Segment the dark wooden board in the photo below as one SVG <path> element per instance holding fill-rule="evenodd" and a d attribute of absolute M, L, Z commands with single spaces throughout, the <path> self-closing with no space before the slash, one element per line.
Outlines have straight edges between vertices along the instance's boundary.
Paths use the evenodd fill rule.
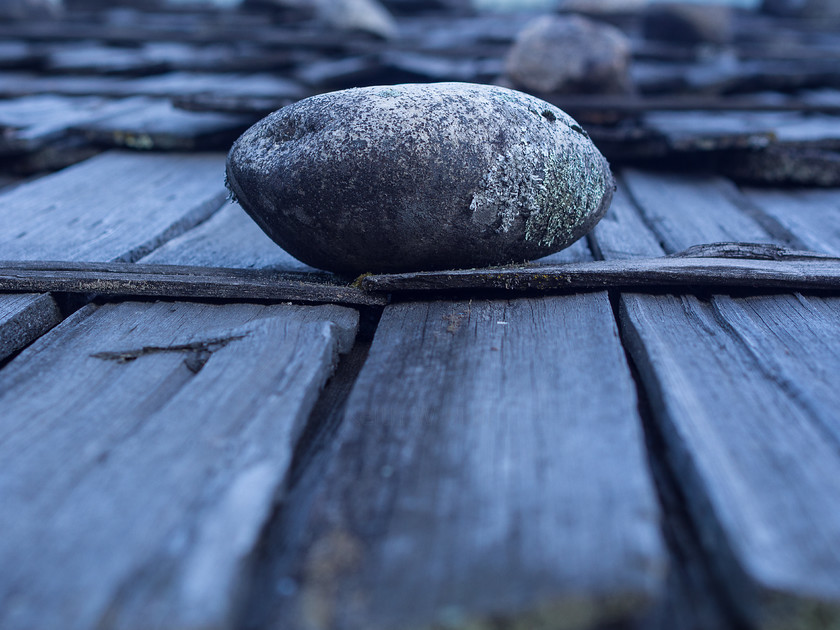
<path fill-rule="evenodd" d="M 840 73 L 833 59 L 827 58 L 808 60 L 762 60 L 758 59 L 738 60 L 724 54 L 698 62 L 682 62 L 637 60 L 631 65 L 630 74 L 634 84 L 640 93 L 647 95 L 686 93 L 706 95 L 719 94 L 752 93 L 767 91 L 791 92 L 802 89 L 840 86 Z"/>
<path fill-rule="evenodd" d="M 840 369 L 840 305 L 839 299 L 787 294 L 734 299 L 723 295 L 706 298 L 626 294 L 620 299 L 622 335 L 639 370 L 665 450 L 710 563 L 732 606 L 751 628 L 806 627 L 829 628 L 840 620 L 840 559 L 835 543 L 840 525 L 831 515 L 840 508 L 837 406 L 833 375 Z M 637 230 L 645 226 L 669 253 L 701 241 L 718 239 L 722 233 L 735 238 L 756 238 L 763 229 L 743 195 L 723 181 L 693 178 L 700 185 L 694 197 L 674 178 L 629 171 L 624 178 L 639 204 L 640 219 L 623 223 Z M 621 233 L 614 229 L 599 251 L 615 252 Z M 701 207 L 707 210 L 699 216 L 691 211 Z M 764 240 L 777 239 L 765 230 Z M 631 230 L 624 238 L 637 238 Z"/>
<path fill-rule="evenodd" d="M 107 97 L 147 96 L 164 97 L 185 97 L 247 98 L 298 99 L 308 95 L 296 82 L 267 73 L 253 74 L 238 74 L 183 72 L 178 71 L 138 78 L 127 78 L 93 75 L 66 76 L 62 75 L 49 76 L 9 72 L 0 72 L 0 96 L 13 97 L 43 94 L 54 94 L 68 96 L 86 96 L 93 95 Z"/>
<path fill-rule="evenodd" d="M 840 259 L 832 258 L 788 261 L 709 258 L 676 257 L 546 265 L 539 264 L 496 268 L 402 273 L 365 276 L 361 282 L 362 288 L 369 291 L 457 291 L 474 290 L 539 291 L 574 291 L 598 289 L 624 289 L 642 287 L 658 289 L 667 288 L 692 293 L 700 291 L 744 288 L 762 290 L 825 290 L 840 291 Z M 38 284 L 21 282 L 20 290 L 32 290 Z M 0 276 L 0 283 L 18 281 Z M 10 272 L 0 269 L 3 276 Z"/>
<path fill-rule="evenodd" d="M 298 83 L 273 73 L 235 74 L 185 72 L 177 71 L 164 74 L 130 80 L 126 89 L 133 94 L 153 96 L 183 96 L 208 94 L 229 97 L 245 96 L 249 97 L 288 98 L 298 99 L 308 95 Z"/>
<path fill-rule="evenodd" d="M 230 21 L 237 12 L 228 12 L 226 16 L 214 21 L 201 20 L 201 16 L 190 16 L 181 20 L 171 12 L 157 15 L 141 12 L 128 12 L 121 15 L 111 14 L 114 19 L 99 22 L 64 20 L 24 20 L 13 23 L 0 23 L 0 38 L 31 42 L 48 41 L 96 41 L 109 44 L 126 45 L 155 41 L 164 42 L 186 42 L 196 44 L 251 41 L 277 48 L 291 48 L 306 47 L 324 51 L 341 51 L 374 41 L 351 33 L 314 28 L 312 24 L 294 24 L 288 27 L 274 24 L 240 24 Z"/>
<path fill-rule="evenodd" d="M 24 41 L 16 41 L 8 38 L 0 43 L 0 68 L 7 69 L 24 69 L 39 65 L 43 62 L 45 56 L 45 52 L 36 46 Z"/>
<path fill-rule="evenodd" d="M 275 576 L 280 600 L 265 624 L 275 628 L 514 627 L 590 628 L 609 623 L 641 620 L 660 593 L 665 571 L 657 505 L 645 462 L 634 388 L 623 357 L 606 293 L 531 300 L 407 303 L 386 307 L 367 360 L 351 394 L 328 469 L 315 494 L 285 507 L 295 524 L 280 536 L 287 553 Z"/>
<path fill-rule="evenodd" d="M 74 130 L 94 144 L 110 147 L 123 147 L 145 150 L 187 151 L 204 150 L 227 150 L 236 138 L 258 119 L 253 116 L 234 115 L 212 112 L 191 112 L 176 108 L 167 99 L 147 99 L 139 98 L 134 100 L 143 102 L 134 110 L 100 118 L 74 125 Z"/>
<path fill-rule="evenodd" d="M 798 112 L 725 112 L 692 111 L 688 112 L 658 112 L 645 114 L 644 124 L 667 138 L 670 145 L 674 150 L 702 150 L 738 148 L 758 148 L 774 143 L 797 147 L 840 148 L 840 117 L 814 113 L 806 114 Z"/>
<path fill-rule="evenodd" d="M 109 46 L 89 42 L 87 43 L 67 43 L 57 46 L 53 45 L 45 64 L 45 70 L 52 74 L 64 73 L 71 74 L 92 74 L 105 75 L 114 74 L 137 75 L 152 74 L 165 71 L 169 68 L 164 61 L 147 55 L 142 47 L 127 47 Z"/>
<path fill-rule="evenodd" d="M 160 627 L 175 628 L 228 628 L 247 582 L 250 563 L 291 462 L 292 449 L 321 388 L 335 366 L 338 352 L 351 348 L 358 320 L 356 312 L 338 307 L 311 307 L 128 302 L 82 309 L 24 351 L 0 372 L 0 500 L 2 504 L 0 554 L 0 626 L 27 630 Z"/>
<path fill-rule="evenodd" d="M 582 122 L 614 121 L 625 117 L 656 112 L 721 112 L 725 113 L 740 112 L 814 112 L 835 114 L 840 113 L 840 99 L 836 98 L 836 91 L 830 89 L 824 98 L 807 95 L 790 96 L 782 94 L 721 96 L 685 95 L 632 96 L 622 95 L 540 95 L 540 97 L 551 102 Z"/>
<path fill-rule="evenodd" d="M 89 294 L 94 293 L 103 296 L 157 297 L 195 299 L 220 299 L 240 301 L 259 300 L 349 304 L 354 305 L 381 306 L 388 302 L 385 295 L 368 293 L 343 281 L 339 284 L 325 274 L 295 273 L 255 270 L 127 263 L 98 263 L 40 262 L 0 263 L 0 291 L 38 291 Z"/>
<path fill-rule="evenodd" d="M 93 97 L 64 97 L 52 95 L 39 95 L 4 101 L 0 101 L 0 128 L 3 132 L 0 138 L 0 155 L 14 155 L 22 153 L 30 153 L 44 148 L 49 144 L 53 144 L 71 134 L 74 126 L 86 124 L 103 118 L 120 114 L 130 114 L 143 108 L 143 103 L 137 99 L 124 99 L 116 100 Z"/>
<path fill-rule="evenodd" d="M 765 185 L 836 187 L 840 186 L 840 152 L 804 147 L 787 147 L 783 145 L 770 145 L 762 150 L 733 152 L 717 157 L 716 164 L 716 171 L 741 183 Z"/>

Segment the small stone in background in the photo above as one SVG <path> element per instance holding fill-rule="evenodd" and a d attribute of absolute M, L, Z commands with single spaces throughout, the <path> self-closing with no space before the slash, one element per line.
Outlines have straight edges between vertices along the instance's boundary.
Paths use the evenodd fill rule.
<path fill-rule="evenodd" d="M 384 39 L 394 38 L 398 33 L 398 27 L 396 21 L 387 9 L 377 0 L 261 0 L 257 3 L 247 0 L 239 0 L 246 6 L 253 4 L 263 5 L 268 4 L 290 9 L 305 11 L 314 13 L 315 19 L 328 26 L 337 30 L 365 32 Z"/>
<path fill-rule="evenodd" d="M 649 39 L 685 44 L 725 44 L 731 42 L 733 35 L 732 12 L 730 6 L 718 5 L 701 5 L 684 2 L 650 4 L 644 13 L 643 28 L 644 36 Z"/>
<path fill-rule="evenodd" d="M 393 16 L 376 0 L 315 0 L 319 15 L 326 23 L 335 28 L 342 30 L 366 32 L 385 39 L 394 38 L 398 33 L 398 28 Z"/>
<path fill-rule="evenodd" d="M 50 18 L 59 16 L 63 10 L 63 5 L 62 0 L 0 0 L 0 19 Z"/>
<path fill-rule="evenodd" d="M 840 1 L 836 0 L 764 0 L 762 7 L 763 12 L 775 15 L 789 17 L 818 18 L 840 18 Z"/>
<path fill-rule="evenodd" d="M 506 73 L 516 86 L 526 90 L 547 94 L 602 93 L 606 94 L 625 93 L 630 91 L 628 68 L 630 57 L 630 46 L 628 38 L 615 27 L 574 15 L 561 16 L 547 15 L 533 20 L 519 33 L 506 59 Z"/>

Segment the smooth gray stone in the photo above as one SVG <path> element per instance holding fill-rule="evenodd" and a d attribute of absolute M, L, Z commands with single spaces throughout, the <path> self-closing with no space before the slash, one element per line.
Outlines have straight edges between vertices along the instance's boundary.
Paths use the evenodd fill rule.
<path fill-rule="evenodd" d="M 484 266 L 537 259 L 565 248 L 591 229 L 606 211 L 615 186 L 609 167 L 584 130 L 561 110 L 537 98 L 501 87 L 460 83 L 441 83 L 369 87 L 315 96 L 276 112 L 253 126 L 234 145 L 227 159 L 228 184 L 234 196 L 270 237 L 298 259 L 310 265 L 342 273 L 418 270 Z"/>
<path fill-rule="evenodd" d="M 518 35 L 506 59 L 506 72 L 516 85 L 524 89 L 544 94 L 605 93 L 624 93 L 629 91 L 630 83 L 628 72 L 630 57 L 630 46 L 628 38 L 617 28 L 575 15 L 552 16 L 547 14 L 528 23 Z"/>

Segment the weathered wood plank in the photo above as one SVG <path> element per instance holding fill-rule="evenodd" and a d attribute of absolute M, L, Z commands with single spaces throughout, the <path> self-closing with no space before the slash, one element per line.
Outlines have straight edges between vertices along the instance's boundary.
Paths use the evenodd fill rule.
<path fill-rule="evenodd" d="M 119 47 L 87 42 L 89 43 L 67 43 L 57 46 L 52 46 L 45 64 L 48 73 L 101 74 L 132 74 L 137 75 L 164 72 L 168 67 L 164 60 L 149 55 L 143 47 Z"/>
<path fill-rule="evenodd" d="M 384 305 L 387 301 L 386 296 L 367 293 L 346 283 L 338 284 L 316 274 L 299 273 L 295 274 L 270 271 L 226 269 L 164 265 L 145 265 L 130 263 L 14 263 L 6 265 L 0 261 L 0 291 L 41 291 L 122 296 L 175 298 L 290 301 L 307 302 L 330 302 L 357 305 Z"/>
<path fill-rule="evenodd" d="M 738 195 L 738 191 L 731 181 L 719 177 L 652 173 L 629 169 L 623 172 L 623 180 L 631 197 L 642 209 L 646 223 L 651 227 L 668 252 L 676 252 L 697 244 L 723 242 L 750 242 L 761 243 L 774 241 L 756 221 L 739 210 L 733 201 Z"/>
<path fill-rule="evenodd" d="M 365 276 L 361 282 L 362 289 L 373 291 L 437 291 L 450 290 L 557 291 L 647 287 L 656 289 L 673 288 L 689 293 L 708 290 L 712 288 L 727 289 L 743 288 L 769 290 L 840 290 L 840 259 L 833 258 L 792 261 L 676 257 L 578 263 L 408 273 Z M 0 287 L 20 284 L 20 290 L 33 290 L 41 281 L 28 282 L 23 278 L 7 279 L 5 270 L 0 267 Z"/>
<path fill-rule="evenodd" d="M 53 260 L 134 261 L 170 238 L 204 220 L 220 207 L 226 195 L 223 180 L 224 156 L 219 154 L 170 155 L 111 152 L 16 188 L 0 196 L 0 251 L 5 260 Z"/>
<path fill-rule="evenodd" d="M 92 143 L 109 147 L 126 147 L 145 150 L 189 151 L 214 149 L 218 150 L 227 149 L 240 134 L 256 121 L 256 117 L 207 112 L 191 112 L 175 108 L 167 99 L 149 99 L 138 98 L 138 106 L 130 112 L 100 117 L 96 120 L 84 121 L 72 128 Z"/>
<path fill-rule="evenodd" d="M 641 373 L 666 450 L 707 553 L 734 608 L 750 626 L 761 628 L 798 627 L 831 628 L 840 621 L 840 556 L 834 543 L 840 533 L 840 522 L 832 515 L 840 510 L 837 399 L 833 378 L 840 366 L 840 300 L 792 295 L 767 296 L 733 299 L 722 295 L 706 300 L 691 297 L 630 295 L 621 296 L 622 328 L 630 352 Z M 740 210 L 745 206 L 735 190 L 725 186 L 710 220 L 692 220 L 675 191 L 672 178 L 630 172 L 626 178 L 638 201 L 643 220 L 667 251 L 676 251 L 702 240 L 716 240 L 722 232 L 736 238 L 755 237 L 759 226 Z M 609 252 L 616 248 L 607 243 L 600 251 Z"/>
<path fill-rule="evenodd" d="M 745 189 L 744 194 L 763 212 L 770 216 L 793 234 L 809 248 L 835 255 L 840 255 L 840 192 L 836 189 L 823 190 L 791 189 Z"/>
<path fill-rule="evenodd" d="M 222 202 L 226 194 L 223 182 L 223 155 L 144 155 L 114 152 L 106 154 L 60 172 L 17 187 L 0 195 L 0 250 L 3 258 L 26 260 L 50 258 L 64 260 L 135 260 L 167 240 L 207 218 Z M 0 327 L 0 334 L 5 339 L 2 354 L 6 356 L 31 341 L 30 335 L 19 333 L 24 322 L 32 322 L 31 332 L 43 330 L 54 322 L 56 312 L 52 300 L 34 298 L 27 303 L 18 296 L 0 295 L 1 310 L 7 315 Z"/>
<path fill-rule="evenodd" d="M 622 178 L 619 183 L 611 205 L 603 219 L 597 224 L 588 238 L 592 250 L 599 260 L 620 260 L 633 258 L 658 257 L 665 253 L 656 236 L 648 229 L 631 199 L 626 191 L 626 186 Z"/>
<path fill-rule="evenodd" d="M 175 71 L 167 73 L 138 78 L 126 78 L 92 75 L 68 76 L 46 76 L 23 73 L 0 72 L 0 96 L 13 97 L 43 94 L 55 94 L 67 96 L 84 96 L 93 95 L 105 97 L 149 96 L 158 97 L 181 97 L 203 95 L 222 97 L 240 97 L 286 99 L 299 99 L 306 95 L 300 85 L 290 80 L 265 73 L 257 74 L 234 74 L 186 72 Z"/>
<path fill-rule="evenodd" d="M 712 112 L 695 111 L 691 112 L 658 112 L 647 114 L 644 119 L 645 124 L 666 136 L 674 149 L 691 149 L 744 147 L 759 148 L 772 142 L 788 145 L 833 148 L 840 146 L 840 119 L 836 116 L 813 114 L 806 115 L 796 112 Z"/>
<path fill-rule="evenodd" d="M 738 151 L 716 156 L 716 170 L 742 183 L 765 185 L 772 185 L 834 187 L 840 186 L 840 152 L 809 148 L 796 148 L 783 145 L 772 145 L 760 151 Z"/>
<path fill-rule="evenodd" d="M 592 115 L 597 114 L 638 114 L 650 112 L 781 112 L 789 111 L 800 112 L 840 113 L 840 101 L 827 99 L 821 100 L 809 99 L 806 95 L 793 97 L 777 93 L 770 97 L 760 94 L 753 95 L 718 96 L 686 95 L 635 96 L 635 97 L 608 95 L 559 95 L 551 98 L 552 103 L 573 114 L 582 113 Z"/>
<path fill-rule="evenodd" d="M 52 95 L 39 95 L 4 101 L 0 101 L 0 128 L 4 129 L 0 143 L 0 154 L 14 154 L 36 151 L 69 135 L 75 126 L 120 113 L 130 113 L 141 108 L 143 104 L 134 99 L 110 100 L 93 97 L 64 97 Z"/>
<path fill-rule="evenodd" d="M 230 625 L 238 597 L 247 584 L 248 566 L 289 465 L 294 443 L 340 352 L 350 349 L 358 321 L 357 313 L 344 308 L 171 303 L 89 305 L 43 337 L 0 371 L 0 491 L 2 540 L 0 544 L 0 626 L 27 629 L 149 628 L 218 628 Z"/>
<path fill-rule="evenodd" d="M 43 291 L 121 296 L 145 296 L 169 298 L 203 298 L 344 303 L 362 305 L 384 305 L 387 292 L 455 291 L 526 291 L 565 292 L 609 288 L 649 288 L 655 290 L 671 287 L 690 293 L 716 288 L 786 291 L 796 289 L 840 291 L 840 258 L 788 254 L 791 260 L 749 259 L 754 249 L 732 244 L 717 244 L 713 257 L 684 255 L 616 262 L 610 261 L 410 273 L 365 276 L 360 280 L 363 291 L 325 273 L 298 272 L 124 263 L 0 262 L 0 291 Z"/>
<path fill-rule="evenodd" d="M 840 559 L 834 542 L 840 534 L 840 521 L 830 516 L 840 510 L 840 461 L 836 434 L 826 430 L 836 419 L 835 396 L 823 397 L 840 362 L 840 304 L 835 300 L 825 300 L 823 317 L 813 316 L 814 297 L 808 300 L 807 315 L 783 302 L 796 298 L 764 298 L 752 302 L 740 301 L 733 309 L 751 308 L 753 320 L 766 320 L 769 309 L 787 306 L 794 316 L 778 318 L 771 327 L 745 326 L 744 315 L 734 319 L 732 303 L 718 298 L 708 305 L 693 297 L 629 296 L 621 302 L 630 351 L 642 373 L 669 444 L 669 456 L 691 504 L 693 514 L 712 558 L 735 606 L 748 621 L 760 628 L 797 627 L 809 620 L 821 620 L 812 627 L 829 628 L 840 620 Z M 827 366 L 807 365 L 806 360 L 814 354 L 813 343 L 798 332 L 809 327 L 827 349 L 820 354 L 832 358 Z M 770 348 L 784 351 L 784 370 L 778 371 L 782 358 L 766 361 Z M 787 336 L 787 340 L 768 345 L 770 339 Z"/>
<path fill-rule="evenodd" d="M 267 624 L 279 628 L 310 628 L 483 627 L 487 626 L 587 628 L 610 622 L 642 619 L 662 588 L 664 561 L 657 506 L 645 463 L 634 388 L 623 357 L 606 293 L 529 300 L 407 303 L 386 307 L 366 363 L 349 399 L 329 470 L 314 495 L 286 507 L 297 524 L 285 532 L 283 545 L 289 550 L 279 582 L 280 600 Z"/>
<path fill-rule="evenodd" d="M 50 295 L 22 294 L 0 296 L 0 362 L 5 359 L 14 352 L 27 345 L 61 321 L 61 315 L 55 302 Z"/>
<path fill-rule="evenodd" d="M 580 238 L 570 246 L 560 251 L 535 261 L 538 264 L 556 264 L 574 262 L 584 262 L 593 260 L 593 256 L 586 238 Z"/>
<path fill-rule="evenodd" d="M 238 204 L 232 203 L 224 206 L 208 220 L 166 243 L 143 258 L 143 264 L 172 264 L 209 267 L 254 268 L 268 268 L 279 271 L 316 274 L 317 270 L 297 260 L 270 239 Z"/>

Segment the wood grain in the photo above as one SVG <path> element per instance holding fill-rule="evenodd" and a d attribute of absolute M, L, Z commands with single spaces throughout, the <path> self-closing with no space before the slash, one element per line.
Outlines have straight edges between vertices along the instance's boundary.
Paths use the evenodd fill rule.
<path fill-rule="evenodd" d="M 224 157 L 220 154 L 143 154 L 123 152 L 109 152 L 57 173 L 20 186 L 0 196 L 0 249 L 5 260 L 47 260 L 134 261 L 169 239 L 207 218 L 220 207 L 226 195 L 223 180 Z"/>
<path fill-rule="evenodd" d="M 330 303 L 377 306 L 387 303 L 386 295 L 367 293 L 346 283 L 337 284 L 315 274 L 246 270 L 125 263 L 0 263 L 0 291 L 44 291 L 89 294 L 94 293 L 102 296 L 183 298 L 200 299 L 208 298 L 245 301 L 261 300 Z"/>
<path fill-rule="evenodd" d="M 792 233 L 809 248 L 840 256 L 840 192 L 836 189 L 748 189 L 743 190 L 746 197 L 760 209 Z"/>
<path fill-rule="evenodd" d="M 840 621 L 840 557 L 837 553 L 838 520 L 830 516 L 840 509 L 837 398 L 832 376 L 840 367 L 840 303 L 838 299 L 788 294 L 734 299 L 723 295 L 703 300 L 690 296 L 658 296 L 627 294 L 621 297 L 621 326 L 629 351 L 641 374 L 665 448 L 708 557 L 736 612 L 753 628 L 801 627 L 832 628 Z M 722 234 L 739 239 L 774 240 L 743 208 L 747 207 L 736 189 L 719 180 L 705 180 L 707 212 L 699 217 L 691 211 L 697 202 L 693 196 L 684 205 L 678 191 L 702 178 L 674 178 L 631 172 L 624 176 L 639 205 L 639 220 L 624 225 L 645 226 L 669 253 L 700 242 L 718 240 Z M 603 232 L 608 237 L 600 251 L 613 253 L 621 236 L 616 230 Z"/>
<path fill-rule="evenodd" d="M 366 363 L 351 394 L 328 471 L 314 496 L 286 507 L 298 524 L 285 533 L 286 572 L 276 579 L 286 587 L 269 625 L 278 628 L 339 628 L 472 627 L 584 628 L 643 619 L 651 602 L 659 596 L 664 575 L 664 555 L 657 522 L 658 509 L 645 462 L 634 388 L 619 344 L 607 295 L 599 294 L 526 300 L 405 303 L 386 307 Z"/>
<path fill-rule="evenodd" d="M 0 250 L 3 258 L 22 260 L 55 259 L 59 260 L 132 261 L 210 216 L 221 204 L 226 194 L 223 184 L 223 157 L 219 155 L 146 155 L 112 152 L 57 173 L 17 187 L 0 195 Z M 0 295 L 0 311 L 5 315 L 0 322 L 0 356 L 8 356 L 56 323 L 57 312 L 51 299 L 35 298 L 26 301 L 17 296 Z"/>
<path fill-rule="evenodd" d="M 513 267 L 374 275 L 362 278 L 361 287 L 369 291 L 431 291 L 498 290 L 515 292 L 534 291 L 550 292 L 647 287 L 655 289 L 673 288 L 690 293 L 714 288 L 725 289 L 747 288 L 761 290 L 840 290 L 840 259 L 784 260 L 754 260 L 731 258 L 704 258 L 677 257 Z M 21 281 L 21 290 L 31 290 L 33 286 Z M 0 274 L 0 286 L 8 281 Z"/>
<path fill-rule="evenodd" d="M 169 303 L 152 304 L 125 303 L 86 307 L 28 348 L 0 372 L 0 458 L 4 462 L 0 476 L 0 527 L 4 533 L 0 546 L 0 626 L 27 629 L 147 628 L 151 627 L 190 628 L 226 627 L 231 621 L 239 594 L 247 584 L 248 566 L 289 465 L 294 444 L 322 386 L 334 367 L 338 352 L 350 349 L 359 317 L 343 308 Z"/>
<path fill-rule="evenodd" d="M 22 628 L 221 628 L 233 625 L 240 599 L 248 591 L 252 562 L 291 465 L 293 451 L 323 385 L 336 365 L 338 353 L 348 353 L 354 342 L 359 316 L 354 310 L 330 306 L 124 302 L 97 307 L 90 304 L 38 340 L 0 371 L 3 413 L 0 422 L 0 502 L 9 507 L 0 518 L 5 536 L 0 545 L 0 564 L 16 567 L 0 575 L 0 626 Z M 226 251 L 224 263 L 245 268 L 254 261 L 255 250 L 260 261 L 288 259 L 278 247 L 248 247 L 252 232 L 224 220 L 202 223 L 197 234 L 188 231 L 155 256 L 157 260 L 182 264 L 213 251 Z M 144 196 L 134 209 L 153 223 L 181 198 L 176 194 L 184 185 L 193 197 L 170 209 L 170 221 L 205 195 L 221 191 L 221 178 L 210 174 L 223 164 L 221 156 L 207 156 L 207 180 L 203 187 L 181 180 L 164 196 Z M 99 263 L 101 285 L 109 265 L 134 267 L 134 263 Z M 185 160 L 183 168 L 202 166 L 206 162 Z M 166 171 L 151 180 L 167 183 Z"/>
<path fill-rule="evenodd" d="M 172 264 L 207 267 L 256 268 L 268 268 L 276 271 L 318 273 L 315 269 L 297 260 L 271 240 L 238 204 L 230 203 L 225 205 L 208 220 L 157 248 L 142 259 L 143 264 Z M 319 274 L 326 275 L 326 271 Z"/>
<path fill-rule="evenodd" d="M 4 360 L 14 352 L 24 347 L 46 332 L 61 321 L 61 314 L 53 298 L 49 295 L 27 294 L 0 296 L 0 361 Z"/>
<path fill-rule="evenodd" d="M 134 111 L 100 117 L 95 120 L 85 121 L 73 126 L 74 130 L 92 143 L 107 147 L 125 147 L 134 149 L 168 151 L 227 150 L 236 138 L 258 119 L 253 116 L 240 116 L 211 112 L 190 112 L 176 108 L 166 99 L 137 98 L 128 100 L 143 102 Z"/>
<path fill-rule="evenodd" d="M 67 137 L 74 126 L 86 124 L 104 117 L 133 112 L 141 108 L 142 104 L 136 99 L 123 99 L 117 100 L 94 97 L 78 97 L 72 98 L 53 95 L 38 95 L 34 96 L 7 100 L 0 102 L 0 124 L 3 128 L 3 134 L 0 140 L 0 154 L 11 155 L 40 150 L 50 144 Z"/>

